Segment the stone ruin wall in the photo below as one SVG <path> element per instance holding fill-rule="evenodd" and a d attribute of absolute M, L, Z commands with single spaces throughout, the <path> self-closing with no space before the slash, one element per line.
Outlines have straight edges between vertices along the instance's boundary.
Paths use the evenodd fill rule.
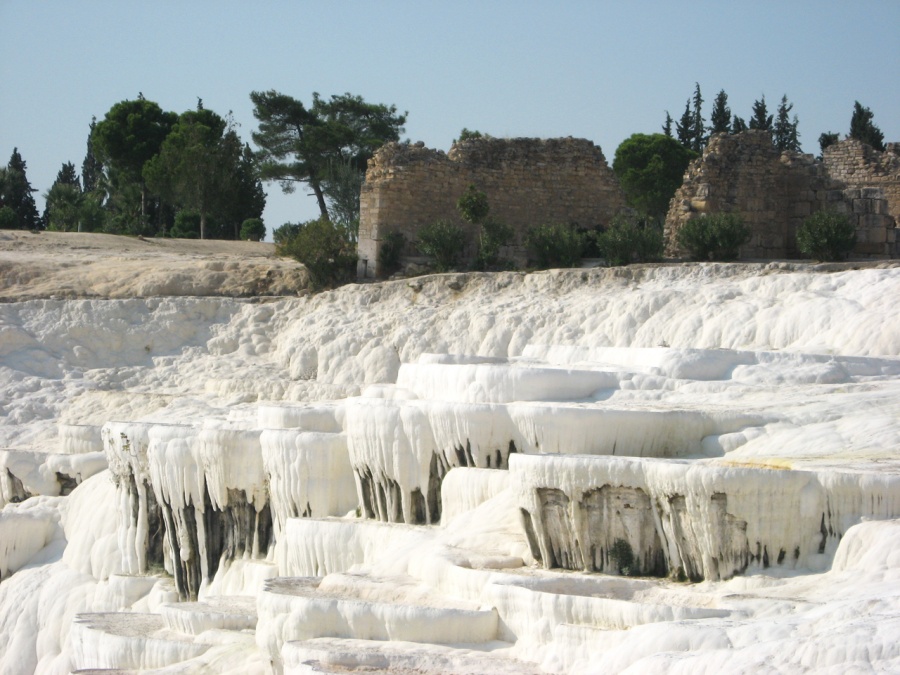
<path fill-rule="evenodd" d="M 879 152 L 868 145 L 854 139 L 848 139 L 824 149 L 823 161 L 829 175 L 842 186 L 845 196 L 844 209 L 858 220 L 857 230 L 858 238 L 856 253 L 863 255 L 880 255 L 884 249 L 893 257 L 900 255 L 900 238 L 896 228 L 900 221 L 900 143 L 888 143 L 884 152 Z"/>
<path fill-rule="evenodd" d="M 779 259 L 800 257 L 796 244 L 796 230 L 807 216 L 824 207 L 848 214 L 856 224 L 858 241 L 854 254 L 861 257 L 895 257 L 899 254 L 896 224 L 900 219 L 900 150 L 896 144 L 889 144 L 887 152 L 881 153 L 855 140 L 848 139 L 826 149 L 823 160 L 815 160 L 812 155 L 775 150 L 768 132 L 751 130 L 735 135 L 714 135 L 702 156 L 689 165 L 683 184 L 671 202 L 665 225 L 666 256 L 683 257 L 686 253 L 678 249 L 675 240 L 678 230 L 690 219 L 707 213 L 730 212 L 739 214 L 752 229 L 751 240 L 741 250 L 741 258 Z"/>
<path fill-rule="evenodd" d="M 359 238 L 360 276 L 372 278 L 379 272 L 378 251 L 387 234 L 399 231 L 407 237 L 406 256 L 416 256 L 415 241 L 419 228 L 438 219 L 448 219 L 465 227 L 470 234 L 464 257 L 467 262 L 474 258 L 476 229 L 461 220 L 455 204 L 470 183 L 487 195 L 491 215 L 511 225 L 514 231 L 514 241 L 501 255 L 525 265 L 524 233 L 533 225 L 563 222 L 589 228 L 606 225 L 625 205 L 624 196 L 599 147 L 584 139 L 565 138 L 544 140 L 524 138 L 510 139 L 478 138 L 455 143 L 448 153 L 415 144 L 390 143 L 381 148 L 370 161 L 361 195 Z"/>

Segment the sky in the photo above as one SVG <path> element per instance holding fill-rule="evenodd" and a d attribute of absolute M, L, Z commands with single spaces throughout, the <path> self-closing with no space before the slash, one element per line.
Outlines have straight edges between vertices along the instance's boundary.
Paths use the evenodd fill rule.
<path fill-rule="evenodd" d="M 222 116 L 232 110 L 241 138 L 249 143 L 256 125 L 249 93 L 272 89 L 309 103 L 314 91 L 326 96 L 348 92 L 374 103 L 393 104 L 409 114 L 403 137 L 446 151 L 463 127 L 500 137 L 582 137 L 599 145 L 611 165 L 617 146 L 631 134 L 659 132 L 667 111 L 677 120 L 698 82 L 704 99 L 703 116 L 708 120 L 715 94 L 724 89 L 733 113 L 749 119 L 753 102 L 764 95 L 771 114 L 785 93 L 795 108 L 804 152 L 819 154 L 818 137 L 825 130 L 847 134 L 855 100 L 870 109 L 887 142 L 900 140 L 900 0 L 704 2 L 664 0 L 543 2 L 490 0 L 254 1 L 0 0 L 0 163 L 6 163 L 15 146 L 23 156 L 39 209 L 63 162 L 73 162 L 80 172 L 92 116 L 101 119 L 116 102 L 143 96 L 176 113 L 195 108 L 198 99 Z M 264 220 L 269 228 L 317 216 L 315 201 L 303 188 L 284 196 L 277 183 L 269 183 Z"/>

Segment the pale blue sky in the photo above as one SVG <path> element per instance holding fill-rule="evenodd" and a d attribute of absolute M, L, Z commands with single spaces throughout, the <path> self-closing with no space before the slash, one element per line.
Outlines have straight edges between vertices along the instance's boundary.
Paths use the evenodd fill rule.
<path fill-rule="evenodd" d="M 646 1 L 621 2 L 403 1 L 353 2 L 255 1 L 0 0 L 0 163 L 5 164 L 16 145 L 26 161 L 39 206 L 63 161 L 73 161 L 80 172 L 91 116 L 101 118 L 117 101 L 143 96 L 176 113 L 195 107 L 197 97 L 221 115 L 232 110 L 246 142 L 255 126 L 249 92 L 273 88 L 309 103 L 313 90 L 325 95 L 348 92 L 410 112 L 404 137 L 446 150 L 463 126 L 499 136 L 583 136 L 600 145 L 610 164 L 619 143 L 633 133 L 659 132 L 667 109 L 677 120 L 697 81 L 703 92 L 706 119 L 717 91 L 726 90 L 732 111 L 748 119 L 753 101 L 764 94 L 772 113 L 785 92 L 795 107 L 804 151 L 818 154 L 818 135 L 824 131 L 847 133 L 854 99 L 871 108 L 887 141 L 900 141 L 900 4 L 897 0 L 704 2 Z M 269 228 L 315 216 L 315 201 L 302 190 L 284 197 L 276 184 L 269 184 L 265 219 Z"/>

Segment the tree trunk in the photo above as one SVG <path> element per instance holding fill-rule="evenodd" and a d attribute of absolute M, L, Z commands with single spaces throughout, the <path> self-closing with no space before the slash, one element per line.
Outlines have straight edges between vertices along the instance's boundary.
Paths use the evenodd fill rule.
<path fill-rule="evenodd" d="M 321 216 L 330 221 L 330 219 L 323 192 L 318 182 L 310 181 L 310 185 L 314 191 L 320 211 Z"/>
<path fill-rule="evenodd" d="M 200 239 L 202 240 L 206 238 L 206 213 L 205 209 L 200 209 Z"/>

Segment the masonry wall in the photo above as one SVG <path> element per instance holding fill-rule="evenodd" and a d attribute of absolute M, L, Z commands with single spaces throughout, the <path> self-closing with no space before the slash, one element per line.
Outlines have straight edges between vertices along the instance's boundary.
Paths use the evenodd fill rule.
<path fill-rule="evenodd" d="M 360 276 L 373 277 L 379 272 L 378 248 L 390 232 L 401 231 L 407 239 L 406 255 L 417 256 L 414 243 L 419 228 L 440 218 L 449 219 L 466 227 L 470 234 L 466 255 L 468 262 L 474 257 L 476 231 L 462 221 L 456 210 L 456 202 L 470 183 L 487 195 L 491 215 L 511 225 L 515 231 L 514 241 L 504 255 L 524 264 L 523 236 L 531 225 L 559 222 L 571 223 L 588 228 L 604 226 L 625 206 L 624 196 L 599 147 L 585 139 L 503 139 L 481 138 L 455 143 L 448 153 L 427 148 L 422 144 L 386 144 L 370 161 L 362 191 L 358 250 L 361 261 Z"/>
<path fill-rule="evenodd" d="M 880 255 L 885 251 L 894 256 L 900 255 L 900 238 L 897 233 L 896 224 L 900 222 L 900 143 L 888 143 L 885 152 L 880 152 L 855 139 L 848 139 L 824 149 L 823 162 L 829 175 L 844 188 L 847 203 L 842 208 L 857 220 L 857 253 L 863 255 Z"/>
<path fill-rule="evenodd" d="M 854 252 L 856 256 L 891 257 L 898 255 L 895 221 L 900 217 L 900 158 L 893 144 L 890 153 L 880 153 L 857 141 L 847 139 L 826 150 L 824 161 L 815 160 L 812 155 L 775 150 L 769 132 L 750 130 L 735 135 L 721 134 L 712 137 L 702 156 L 689 165 L 683 184 L 671 202 L 665 225 L 666 254 L 675 258 L 687 255 L 676 244 L 677 231 L 690 219 L 711 213 L 728 212 L 738 213 L 751 228 L 751 241 L 741 249 L 741 258 L 779 259 L 800 257 L 796 244 L 796 230 L 807 216 L 825 207 L 850 215 L 856 227 L 858 243 Z"/>

